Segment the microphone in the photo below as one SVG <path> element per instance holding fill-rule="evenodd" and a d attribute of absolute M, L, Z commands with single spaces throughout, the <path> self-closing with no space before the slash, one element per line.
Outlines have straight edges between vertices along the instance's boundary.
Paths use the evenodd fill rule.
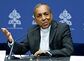
<path fill-rule="evenodd" d="M 12 53 L 13 49 L 14 43 L 10 46 L 10 52 L 7 58 L 10 59 L 12 59 L 12 55 L 13 51 Z"/>
<path fill-rule="evenodd" d="M 14 41 L 13 39 L 13 43 L 10 47 L 10 52 L 7 58 L 8 60 L 15 59 L 21 59 L 16 57 L 13 55 L 13 49 L 14 45 Z"/>

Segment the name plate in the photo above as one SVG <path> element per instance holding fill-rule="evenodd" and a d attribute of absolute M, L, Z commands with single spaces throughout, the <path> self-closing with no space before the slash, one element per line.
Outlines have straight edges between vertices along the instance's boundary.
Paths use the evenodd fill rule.
<path fill-rule="evenodd" d="M 0 50 L 0 61 L 4 61 L 6 56 L 6 51 L 4 50 Z"/>
<path fill-rule="evenodd" d="M 70 61 L 84 61 L 84 56 L 71 56 L 70 59 Z"/>

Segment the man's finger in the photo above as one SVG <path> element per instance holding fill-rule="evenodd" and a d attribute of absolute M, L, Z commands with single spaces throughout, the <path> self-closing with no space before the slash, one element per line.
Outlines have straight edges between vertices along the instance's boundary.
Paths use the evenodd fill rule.
<path fill-rule="evenodd" d="M 10 35 L 11 37 L 11 33 L 5 28 L 1 28 L 2 32 L 4 33 L 7 38 L 9 38 Z"/>
<path fill-rule="evenodd" d="M 9 31 L 5 28 L 1 28 L 2 32 L 7 33 Z"/>

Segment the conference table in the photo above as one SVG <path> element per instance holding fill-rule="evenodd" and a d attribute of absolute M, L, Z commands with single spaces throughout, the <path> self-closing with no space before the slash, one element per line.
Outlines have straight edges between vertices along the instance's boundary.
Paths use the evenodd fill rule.
<path fill-rule="evenodd" d="M 15 58 L 15 55 L 12 59 L 8 59 L 6 56 L 5 61 L 70 61 L 70 57 L 54 57 L 42 56 L 38 57 L 30 56 L 25 55 L 27 56 L 22 55 L 24 56 L 16 56 Z M 17 57 L 17 58 L 16 59 L 16 57 Z"/>
<path fill-rule="evenodd" d="M 55 57 L 43 56 L 38 57 L 26 55 L 14 55 L 14 57 L 13 55 L 11 59 L 8 58 L 8 56 L 6 56 L 4 61 L 84 61 L 84 56 L 76 56 L 64 57 Z"/>

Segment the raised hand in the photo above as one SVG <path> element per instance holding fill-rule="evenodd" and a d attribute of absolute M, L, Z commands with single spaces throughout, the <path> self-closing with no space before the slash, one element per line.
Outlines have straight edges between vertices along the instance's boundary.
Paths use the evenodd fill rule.
<path fill-rule="evenodd" d="M 10 32 L 5 28 L 1 28 L 2 32 L 4 33 L 8 40 L 9 43 L 10 41 L 10 44 L 13 40 L 13 38 Z"/>

